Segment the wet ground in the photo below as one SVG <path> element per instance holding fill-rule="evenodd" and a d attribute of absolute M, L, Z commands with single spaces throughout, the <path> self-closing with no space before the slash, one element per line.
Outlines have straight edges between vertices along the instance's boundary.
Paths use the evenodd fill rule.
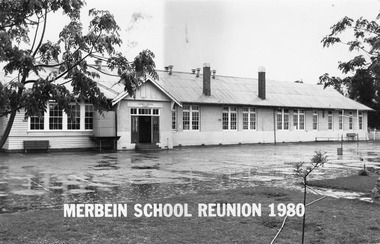
<path fill-rule="evenodd" d="M 316 150 L 326 151 L 330 162 L 312 173 L 310 179 L 331 178 L 357 173 L 365 164 L 367 168 L 380 171 L 380 142 L 345 142 L 343 146 L 343 155 L 337 155 L 337 149 L 341 143 L 320 143 L 288 144 L 265 144 L 210 147 L 189 147 L 170 150 L 138 153 L 133 151 L 99 153 L 95 152 L 60 152 L 23 154 L 19 153 L 0 153 L 0 213 L 11 212 L 22 210 L 48 208 L 61 208 L 64 203 L 126 203 L 146 199 L 163 198 L 186 193 L 196 193 L 200 191 L 226 189 L 238 187 L 268 185 L 301 188 L 296 184 L 302 181 L 293 175 L 293 163 L 301 161 L 309 162 Z M 358 194 L 345 194 L 340 192 L 324 191 L 335 196 L 358 197 Z"/>

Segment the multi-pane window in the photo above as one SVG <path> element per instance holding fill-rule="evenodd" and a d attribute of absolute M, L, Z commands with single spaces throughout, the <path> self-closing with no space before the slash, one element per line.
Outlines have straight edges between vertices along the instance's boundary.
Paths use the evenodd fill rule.
<path fill-rule="evenodd" d="M 256 128 L 256 115 L 255 108 L 251 108 L 245 107 L 243 109 L 243 130 L 255 130 Z"/>
<path fill-rule="evenodd" d="M 296 131 L 297 130 L 304 130 L 305 128 L 305 110 L 294 110 L 293 113 L 293 125 Z"/>
<path fill-rule="evenodd" d="M 93 105 L 85 105 L 85 127 L 86 131 L 88 129 L 93 129 Z"/>
<path fill-rule="evenodd" d="M 63 112 L 58 105 L 59 104 L 51 103 L 49 105 L 49 129 L 52 130 L 62 130 L 63 124 L 62 126 L 63 116 Z"/>
<path fill-rule="evenodd" d="M 313 130 L 318 130 L 318 113 L 315 109 L 313 112 Z"/>
<path fill-rule="evenodd" d="M 277 112 L 277 129 L 280 130 L 288 130 L 289 128 L 289 110 L 287 109 L 278 109 Z"/>
<path fill-rule="evenodd" d="M 222 129 L 225 130 L 236 130 L 237 128 L 237 108 L 235 107 L 223 107 L 222 118 Z"/>
<path fill-rule="evenodd" d="M 42 109 L 40 112 L 41 115 L 40 116 L 36 115 L 37 116 L 31 116 L 30 119 L 30 129 L 33 130 L 44 130 L 44 112 Z"/>
<path fill-rule="evenodd" d="M 353 128 L 353 112 L 349 112 L 349 130 L 352 130 Z"/>
<path fill-rule="evenodd" d="M 343 111 L 339 111 L 339 130 L 343 130 Z"/>
<path fill-rule="evenodd" d="M 50 101 L 46 112 L 42 111 L 40 116 L 30 116 L 29 121 L 29 128 L 34 131 L 38 130 L 42 131 L 55 130 L 93 130 L 93 105 L 87 104 L 74 104 L 70 105 L 71 113 L 67 114 L 63 112 L 62 108 L 60 108 L 58 104 Z M 81 110 L 81 105 L 83 107 Z"/>
<path fill-rule="evenodd" d="M 361 112 L 359 112 L 359 119 L 358 117 L 359 121 L 359 130 L 362 130 L 363 128 L 363 113 Z"/>
<path fill-rule="evenodd" d="M 172 111 L 172 130 L 176 130 L 176 112 L 174 111 Z"/>
<path fill-rule="evenodd" d="M 131 108 L 130 111 L 131 115 L 159 115 L 159 109 L 142 108 Z"/>
<path fill-rule="evenodd" d="M 333 113 L 332 111 L 328 111 L 328 117 L 327 115 L 328 121 L 328 130 L 333 130 Z"/>
<path fill-rule="evenodd" d="M 72 104 L 74 105 L 70 105 L 71 114 L 68 114 L 67 119 L 67 129 L 70 130 L 79 130 L 80 128 L 80 105 L 78 104 Z"/>
<path fill-rule="evenodd" d="M 199 117 L 200 119 L 199 110 L 199 106 L 195 105 L 184 105 L 183 108 L 183 130 L 199 130 Z"/>

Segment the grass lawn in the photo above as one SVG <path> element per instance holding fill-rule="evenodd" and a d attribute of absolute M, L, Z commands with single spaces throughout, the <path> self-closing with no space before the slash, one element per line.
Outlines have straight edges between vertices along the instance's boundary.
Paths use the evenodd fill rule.
<path fill-rule="evenodd" d="M 276 234 L 283 221 L 282 217 L 269 217 L 269 204 L 290 203 L 302 203 L 302 192 L 269 187 L 254 187 L 222 191 L 210 191 L 151 201 L 147 203 L 187 203 L 193 216 L 188 218 L 182 217 L 137 218 L 133 216 L 133 208 L 128 208 L 128 217 L 116 218 L 63 218 L 63 210 L 45 210 L 22 212 L 0 215 L 0 243 L 7 243 L 269 243 Z M 307 243 L 380 243 L 380 204 L 373 204 L 356 200 L 336 199 L 327 197 L 307 208 L 306 221 L 307 221 L 305 237 Z M 197 203 L 262 203 L 262 215 L 253 217 L 197 217 Z M 302 217 L 289 217 L 282 232 L 277 239 L 275 243 L 301 243 Z M 309 194 L 308 202 L 317 199 L 321 196 Z"/>
<path fill-rule="evenodd" d="M 380 176 L 375 174 L 373 174 L 366 176 L 354 175 L 346 177 L 340 177 L 333 179 L 320 180 L 310 181 L 309 180 L 308 185 L 313 186 L 325 188 L 329 188 L 345 190 L 364 193 L 370 193 L 375 186 L 377 180 Z"/>

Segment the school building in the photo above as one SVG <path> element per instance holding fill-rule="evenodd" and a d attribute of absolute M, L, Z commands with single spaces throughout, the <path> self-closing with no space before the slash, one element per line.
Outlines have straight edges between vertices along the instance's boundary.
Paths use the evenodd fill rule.
<path fill-rule="evenodd" d="M 73 105 L 74 117 L 68 117 L 54 101 L 49 102 L 44 118 L 32 117 L 25 119 L 23 110 L 17 114 L 12 130 L 3 150 L 23 150 L 31 144 L 43 141 L 52 149 L 71 149 L 94 148 L 111 143 L 118 150 L 129 150 L 139 148 L 153 148 L 170 149 L 178 146 L 262 143 L 303 142 L 319 140 L 367 139 L 367 112 L 372 109 L 344 96 L 331 88 L 322 89 L 324 85 L 266 80 L 264 69 L 260 68 L 257 79 L 223 76 L 218 75 L 211 69 L 209 64 L 204 64 L 203 69 L 195 69 L 188 73 L 174 71 L 172 65 L 164 71 L 158 71 L 159 80 L 149 78 L 142 82 L 134 97 L 124 91 L 123 86 L 117 83 L 117 78 L 103 75 L 98 79 L 99 86 L 112 105 L 112 110 L 101 115 L 92 111 L 92 105 L 85 102 Z M 4 130 L 8 118 L 2 117 L 0 121 L 0 136 Z"/>

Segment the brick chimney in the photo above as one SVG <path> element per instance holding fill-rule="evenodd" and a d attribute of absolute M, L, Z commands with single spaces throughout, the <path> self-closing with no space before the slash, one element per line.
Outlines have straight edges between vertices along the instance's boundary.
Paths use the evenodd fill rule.
<path fill-rule="evenodd" d="M 258 70 L 258 94 L 259 98 L 264 99 L 262 100 L 266 99 L 266 88 L 265 71 L 265 67 L 259 67 Z"/>
<path fill-rule="evenodd" d="M 211 75 L 210 64 L 208 63 L 204 63 L 203 68 L 203 94 L 207 96 L 210 96 L 211 94 Z"/>

